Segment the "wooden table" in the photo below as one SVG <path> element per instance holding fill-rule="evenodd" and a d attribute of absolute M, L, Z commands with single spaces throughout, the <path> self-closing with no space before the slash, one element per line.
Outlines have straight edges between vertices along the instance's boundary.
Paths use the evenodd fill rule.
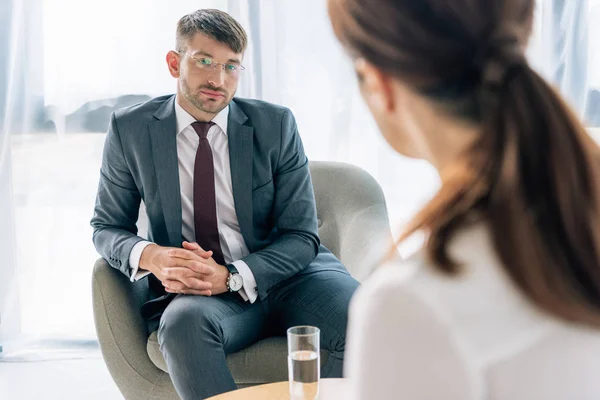
<path fill-rule="evenodd" d="M 212 397 L 206 400 L 290 400 L 289 387 L 288 381 L 274 383 L 261 385 L 237 390 Z M 332 400 L 345 399 L 349 398 L 347 391 L 348 389 L 347 379 L 320 379 L 318 400 Z"/>

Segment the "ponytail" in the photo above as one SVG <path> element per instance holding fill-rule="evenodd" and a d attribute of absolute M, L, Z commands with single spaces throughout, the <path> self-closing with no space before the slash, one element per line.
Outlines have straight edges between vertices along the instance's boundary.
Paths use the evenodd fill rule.
<path fill-rule="evenodd" d="M 598 167 L 598 148 L 577 119 L 553 88 L 524 62 L 510 66 L 493 94 L 483 92 L 485 96 L 494 96 L 495 104 L 482 111 L 482 133 L 478 142 L 447 171 L 443 171 L 441 190 L 409 225 L 401 240 L 418 230 L 424 230 L 428 235 L 426 250 L 439 270 L 451 274 L 459 273 L 460 267 L 448 257 L 447 247 L 452 234 L 474 216 L 480 216 L 489 226 L 496 251 L 509 277 L 531 301 L 549 313 L 567 320 L 600 326 L 600 222 L 598 215 L 600 201 Z"/>
<path fill-rule="evenodd" d="M 479 124 L 481 133 L 476 142 L 441 172 L 442 186 L 437 194 L 409 225 L 400 240 L 419 230 L 427 234 L 426 249 L 436 268 L 448 274 L 460 273 L 460 267 L 448 256 L 448 245 L 455 232 L 478 219 L 489 227 L 496 252 L 507 274 L 524 295 L 549 314 L 568 320 L 600 327 L 600 185 L 598 148 L 560 97 L 527 63 L 524 57 L 524 49 L 532 32 L 535 0 L 468 1 L 408 0 L 371 0 L 368 6 L 361 0 L 329 0 L 329 10 L 335 34 L 354 57 L 361 57 L 385 74 L 398 79 L 439 104 L 447 113 Z"/>

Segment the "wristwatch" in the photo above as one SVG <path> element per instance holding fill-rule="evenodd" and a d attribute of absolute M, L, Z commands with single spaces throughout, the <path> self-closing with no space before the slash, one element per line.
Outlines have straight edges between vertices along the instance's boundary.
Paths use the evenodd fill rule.
<path fill-rule="evenodd" d="M 231 292 L 238 292 L 243 286 L 243 279 L 235 266 L 231 264 L 227 264 L 226 266 L 230 273 L 227 279 L 227 289 Z"/>

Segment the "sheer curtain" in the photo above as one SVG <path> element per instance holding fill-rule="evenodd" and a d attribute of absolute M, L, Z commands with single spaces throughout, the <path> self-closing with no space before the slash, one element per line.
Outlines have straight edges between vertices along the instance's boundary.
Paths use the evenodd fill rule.
<path fill-rule="evenodd" d="M 308 0 L 303 2 L 289 1 L 254 1 L 235 11 L 234 15 L 249 28 L 253 46 L 250 74 L 246 79 L 251 81 L 247 88 L 250 96 L 285 105 L 292 109 L 296 117 L 307 154 L 312 159 L 341 161 L 361 166 L 377 178 L 385 192 L 392 221 L 396 227 L 411 214 L 428 198 L 438 185 L 436 174 L 427 163 L 396 156 L 380 136 L 375 124 L 359 94 L 353 68 L 334 36 L 329 24 L 325 0 Z"/>
<path fill-rule="evenodd" d="M 579 114 L 591 126 L 600 126 L 600 99 L 597 94 L 600 87 L 600 74 L 598 69 L 600 60 L 592 50 L 600 41 L 600 31 L 596 25 L 587 23 L 596 20 L 600 15 L 600 2 L 596 0 L 554 0 L 538 2 L 536 30 L 531 48 L 531 61 L 538 71 L 557 86 L 565 97 Z"/>
<path fill-rule="evenodd" d="M 335 39 L 329 24 L 325 0 L 281 1 L 256 0 L 248 2 L 229 2 L 239 5 L 230 11 L 249 28 L 253 44 L 250 82 L 246 88 L 250 96 L 283 104 L 294 110 L 309 158 L 348 162 L 361 166 L 375 176 L 382 186 L 386 195 L 393 231 L 398 232 L 405 223 L 437 189 L 439 182 L 434 170 L 425 162 L 405 158 L 392 152 L 380 136 L 372 118 L 359 96 L 352 66 Z M 544 76 L 555 84 L 590 127 L 600 126 L 600 56 L 591 50 L 600 46 L 600 27 L 587 23 L 600 18 L 600 0 L 538 0 L 535 16 L 535 27 L 528 54 L 532 65 Z M 410 252 L 418 243 L 407 244 L 405 252 Z"/>
<path fill-rule="evenodd" d="M 0 112 L 3 117 L 0 141 L 0 304 L 0 339 L 5 361 L 81 356 L 93 348 L 95 338 L 91 301 L 91 270 L 97 255 L 91 241 L 92 230 L 89 225 L 96 193 L 102 148 L 110 114 L 113 110 L 173 91 L 175 87 L 166 67 L 165 54 L 174 47 L 175 22 L 183 15 L 199 7 L 227 9 L 227 0 L 180 0 L 173 2 L 138 0 L 105 0 L 101 2 L 85 2 L 73 0 L 3 0 L 0 7 L 2 17 L 0 47 L 0 81 L 5 89 L 0 91 Z"/>
<path fill-rule="evenodd" d="M 94 335 L 90 287 L 91 268 L 97 256 L 92 244 L 90 223 L 102 148 L 109 115 L 115 109 L 174 91 L 174 82 L 167 72 L 164 56 L 173 46 L 176 21 L 183 15 L 198 8 L 219 8 L 229 12 L 245 26 L 251 38 L 245 61 L 246 69 L 237 95 L 280 103 L 294 110 L 308 156 L 314 160 L 338 160 L 363 167 L 378 179 L 386 194 L 393 230 L 397 232 L 405 221 L 432 195 L 439 183 L 433 169 L 426 163 L 397 156 L 383 141 L 359 95 L 352 67 L 332 34 L 327 16 L 325 0 L 193 0 L 164 1 L 152 0 L 106 0 L 102 2 L 83 2 L 76 0 L 2 0 L 0 7 L 0 150 L 0 343 L 4 348 L 4 358 L 43 358 L 43 345 L 58 347 L 74 343 L 85 349 L 93 345 Z M 591 126 L 600 126 L 600 60 L 592 51 L 600 42 L 600 28 L 586 22 L 600 17 L 600 0 L 543 0 L 539 4 L 530 54 L 533 64 L 559 87 Z"/>

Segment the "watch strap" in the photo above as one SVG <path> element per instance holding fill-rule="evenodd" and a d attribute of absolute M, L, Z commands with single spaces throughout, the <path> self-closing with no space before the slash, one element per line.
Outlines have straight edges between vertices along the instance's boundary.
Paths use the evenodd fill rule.
<path fill-rule="evenodd" d="M 239 272 L 236 267 L 232 264 L 226 264 L 225 267 L 229 270 L 230 274 L 239 274 Z"/>

